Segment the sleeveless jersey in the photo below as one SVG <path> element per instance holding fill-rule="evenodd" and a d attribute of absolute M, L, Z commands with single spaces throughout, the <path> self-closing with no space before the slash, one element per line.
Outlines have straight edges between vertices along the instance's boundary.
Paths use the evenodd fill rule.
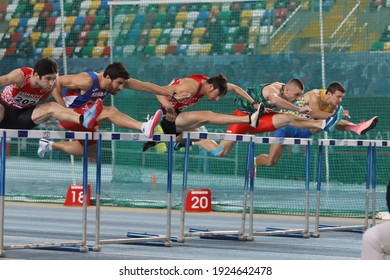
<path fill-rule="evenodd" d="M 263 103 L 263 105 L 267 108 L 272 108 L 270 109 L 276 108 L 276 106 L 269 104 L 264 97 L 262 93 L 263 88 L 270 84 L 263 84 L 256 86 L 247 88 L 247 93 L 256 101 Z M 240 96 L 236 96 L 234 102 L 235 105 L 237 109 L 243 112 L 250 113 L 254 113 L 256 110 L 251 103 Z"/>
<path fill-rule="evenodd" d="M 33 74 L 33 69 L 28 67 L 23 67 L 25 68 L 20 68 L 25 76 L 25 81 L 21 87 L 17 87 L 16 85 L 12 84 L 5 87 L 0 97 L 3 102 L 11 107 L 18 109 L 22 109 L 29 108 L 36 105 L 39 101 L 48 99 L 51 95 L 51 91 L 46 91 L 40 88 L 32 88 L 30 81 Z"/>
<path fill-rule="evenodd" d="M 300 113 L 297 111 L 282 109 L 281 108 L 279 112 L 287 112 L 298 116 L 307 118 L 311 118 L 309 115 Z M 326 90 L 325 89 L 321 89 L 319 90 L 320 94 L 320 102 L 319 107 L 322 108 L 324 103 L 326 92 Z M 303 94 L 299 100 L 294 102 L 293 104 L 299 107 L 303 107 L 308 104 L 304 101 L 304 96 Z M 329 104 L 328 106 L 322 109 L 321 110 L 321 111 L 329 113 L 332 113 L 336 108 L 337 107 L 332 104 Z"/>
<path fill-rule="evenodd" d="M 171 97 L 167 97 L 169 101 L 175 110 L 176 111 L 182 112 L 186 108 L 195 105 L 203 96 L 204 95 L 200 95 L 200 91 L 202 82 L 202 80 L 206 80 L 210 79 L 206 76 L 199 74 L 195 74 L 187 77 L 185 78 L 190 78 L 194 80 L 198 83 L 198 88 L 196 94 L 192 97 L 180 100 L 177 100 Z M 172 85 L 179 85 L 184 78 L 180 79 L 175 79 L 169 84 Z"/>
<path fill-rule="evenodd" d="M 107 90 L 101 89 L 99 85 L 99 81 L 98 77 L 95 72 L 87 72 L 87 75 L 88 74 L 92 77 L 93 81 L 92 87 L 83 94 L 80 94 L 79 90 L 77 89 L 70 89 L 66 90 L 63 94 L 63 98 L 67 107 L 72 108 L 79 108 L 81 107 L 90 101 L 96 101 L 98 98 L 103 99 L 110 93 Z"/>

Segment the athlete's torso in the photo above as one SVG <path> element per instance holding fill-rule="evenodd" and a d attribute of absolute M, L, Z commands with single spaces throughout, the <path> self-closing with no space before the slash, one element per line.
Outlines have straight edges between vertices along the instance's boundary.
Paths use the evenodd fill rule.
<path fill-rule="evenodd" d="M 200 91 L 202 83 L 203 80 L 207 80 L 210 79 L 206 76 L 199 74 L 195 74 L 187 77 L 185 78 L 190 78 L 194 80 L 198 83 L 198 87 L 195 95 L 189 98 L 179 100 L 169 97 L 168 98 L 168 99 L 175 110 L 176 111 L 182 111 L 187 107 L 195 105 L 203 96 L 204 95 L 200 95 Z M 184 78 L 180 79 L 175 79 L 169 84 L 172 85 L 179 85 Z"/>
<path fill-rule="evenodd" d="M 106 90 L 100 88 L 99 83 L 99 79 L 96 73 L 94 72 L 87 72 L 91 77 L 93 81 L 92 87 L 84 93 L 82 94 L 81 95 L 78 89 L 67 89 L 63 95 L 63 98 L 67 107 L 72 108 L 78 108 L 82 106 L 90 101 L 96 101 L 98 98 L 103 99 L 110 93 Z"/>
<path fill-rule="evenodd" d="M 3 91 L 0 97 L 3 102 L 8 105 L 14 108 L 19 109 L 23 109 L 31 107 L 36 105 L 40 101 L 49 98 L 51 91 L 46 91 L 41 88 L 33 88 L 31 85 L 31 78 L 33 74 L 33 69 L 28 67 L 21 68 L 21 69 L 25 77 L 25 81 L 21 87 L 18 87 L 13 84 L 6 86 Z"/>
<path fill-rule="evenodd" d="M 266 108 L 270 108 L 272 109 L 277 108 L 273 105 L 269 104 L 263 95 L 263 91 L 264 87 L 268 86 L 270 84 L 261 84 L 259 85 L 247 88 L 247 93 L 255 100 L 262 103 Z M 251 103 L 240 96 L 237 96 L 234 101 L 234 105 L 235 104 L 237 109 L 244 112 L 249 113 L 254 113 L 256 110 Z"/>

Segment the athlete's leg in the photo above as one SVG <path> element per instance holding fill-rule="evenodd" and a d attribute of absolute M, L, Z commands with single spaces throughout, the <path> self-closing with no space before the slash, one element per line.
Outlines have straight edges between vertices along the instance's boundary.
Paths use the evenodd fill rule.
<path fill-rule="evenodd" d="M 56 142 L 50 141 L 46 139 L 40 139 L 39 144 L 38 155 L 43 158 L 48 151 L 56 150 L 64 152 L 74 156 L 82 156 L 84 153 L 84 146 L 78 141 L 66 141 Z M 90 143 L 88 147 L 88 156 L 91 157 L 95 157 L 96 155 L 96 144 L 92 144 Z"/>
<path fill-rule="evenodd" d="M 231 124 L 235 123 L 240 124 L 248 124 L 251 119 L 246 116 L 238 116 L 228 115 L 216 113 L 209 111 L 194 111 L 192 112 L 184 112 L 178 115 L 175 122 L 176 126 L 178 132 L 187 131 L 193 131 L 201 126 L 209 123 L 222 126 Z"/>
<path fill-rule="evenodd" d="M 280 159 L 285 149 L 285 145 L 275 144 L 271 144 L 269 150 L 269 154 L 262 154 L 258 156 L 255 158 L 256 166 L 272 166 L 276 164 Z"/>
<path fill-rule="evenodd" d="M 103 108 L 102 102 L 99 98 L 93 106 L 89 109 L 82 115 L 77 113 L 72 110 L 62 106 L 54 102 L 50 102 L 38 105 L 34 109 L 32 113 L 31 119 L 37 126 L 51 117 L 53 117 L 60 121 L 66 122 L 81 123 L 84 127 L 92 129 L 97 123 L 96 120 L 100 114 Z"/>

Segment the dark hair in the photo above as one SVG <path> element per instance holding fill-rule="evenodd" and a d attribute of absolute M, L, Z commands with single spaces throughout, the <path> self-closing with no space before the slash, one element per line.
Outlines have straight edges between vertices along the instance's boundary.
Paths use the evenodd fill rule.
<path fill-rule="evenodd" d="M 221 73 L 216 76 L 212 77 L 207 80 L 208 83 L 213 85 L 214 88 L 219 90 L 219 94 L 220 96 L 224 96 L 227 92 L 227 85 L 228 81 L 226 77 L 222 74 Z"/>
<path fill-rule="evenodd" d="M 55 60 L 52 59 L 48 57 L 44 57 L 44 58 L 39 59 L 36 63 L 34 67 L 34 72 L 35 72 L 41 77 L 45 75 L 52 74 L 57 74 L 58 72 L 58 65 Z"/>
<path fill-rule="evenodd" d="M 113 62 L 105 68 L 103 75 L 103 77 L 110 76 L 111 79 L 114 80 L 118 78 L 124 78 L 125 80 L 129 79 L 129 73 L 122 62 Z"/>
<path fill-rule="evenodd" d="M 345 93 L 345 87 L 339 82 L 333 82 L 329 84 L 327 88 L 326 92 L 335 93 L 337 91 L 341 91 L 339 92 Z"/>
<path fill-rule="evenodd" d="M 290 83 L 297 85 L 303 92 L 304 88 L 304 84 L 303 83 L 300 79 L 296 78 L 292 78 L 294 79 L 290 79 L 287 83 L 289 84 Z"/>

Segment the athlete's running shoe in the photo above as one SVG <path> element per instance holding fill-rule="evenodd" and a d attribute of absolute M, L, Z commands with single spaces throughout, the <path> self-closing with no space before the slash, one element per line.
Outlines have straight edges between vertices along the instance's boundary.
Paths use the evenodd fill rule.
<path fill-rule="evenodd" d="M 41 138 L 43 139 L 40 139 L 39 143 L 39 147 L 37 153 L 39 157 L 43 158 L 45 155 L 50 149 L 50 141 L 47 140 L 47 139 Z"/>
<path fill-rule="evenodd" d="M 376 126 L 378 122 L 378 117 L 376 116 L 365 122 L 360 122 L 362 123 L 356 125 L 358 126 L 356 132 L 359 135 L 363 135 L 370 130 L 376 127 Z"/>
<path fill-rule="evenodd" d="M 161 109 L 157 110 L 153 117 L 154 118 L 149 119 L 147 122 L 143 123 L 142 127 L 142 131 L 146 137 L 151 138 L 152 138 L 154 134 L 154 130 L 156 126 L 160 123 L 161 119 L 162 119 L 163 113 Z"/>
<path fill-rule="evenodd" d="M 343 114 L 344 111 L 342 106 L 340 105 L 339 105 L 336 110 L 334 114 L 330 116 L 326 119 L 324 121 L 324 126 L 323 130 L 324 130 L 328 132 L 334 131 L 333 130 L 337 124 L 341 121 Z"/>
<path fill-rule="evenodd" d="M 148 142 L 144 142 L 142 145 L 142 152 L 144 152 L 150 148 L 155 146 L 159 143 L 152 141 L 146 141 Z"/>
<path fill-rule="evenodd" d="M 249 116 L 250 120 L 250 124 L 253 128 L 257 128 L 257 125 L 258 127 L 260 117 L 262 116 L 265 108 L 263 103 L 260 103 L 257 110 Z"/>
<path fill-rule="evenodd" d="M 96 100 L 95 104 L 84 113 L 84 117 L 82 125 L 87 128 L 89 129 L 93 129 L 97 124 L 97 119 L 98 117 L 101 113 L 103 109 L 103 103 L 101 99 L 100 98 Z"/>

